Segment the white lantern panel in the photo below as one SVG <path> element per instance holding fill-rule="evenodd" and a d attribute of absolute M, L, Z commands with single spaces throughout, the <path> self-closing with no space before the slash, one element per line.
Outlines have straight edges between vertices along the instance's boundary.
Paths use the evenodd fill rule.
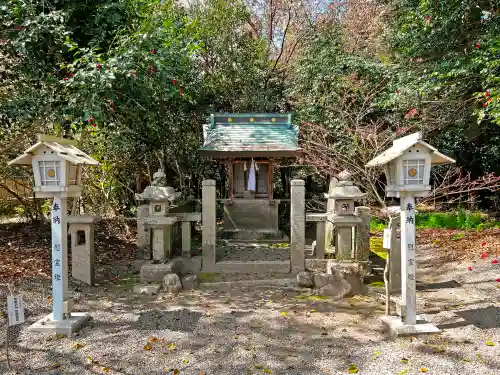
<path fill-rule="evenodd" d="M 403 160 L 403 167 L 404 185 L 413 185 L 424 184 L 424 177 L 425 159 L 416 159 L 414 160 Z"/>
<path fill-rule="evenodd" d="M 77 185 L 78 173 L 78 166 L 74 164 L 70 163 L 69 166 L 69 175 L 68 184 L 71 185 Z"/>
<path fill-rule="evenodd" d="M 389 174 L 388 178 L 389 178 L 388 184 L 391 185 L 396 185 L 397 166 L 398 165 L 392 162 L 387 165 L 388 166 Z"/>
<path fill-rule="evenodd" d="M 60 184 L 61 173 L 60 172 L 60 161 L 39 161 L 39 167 L 41 182 L 41 186 L 59 186 Z"/>

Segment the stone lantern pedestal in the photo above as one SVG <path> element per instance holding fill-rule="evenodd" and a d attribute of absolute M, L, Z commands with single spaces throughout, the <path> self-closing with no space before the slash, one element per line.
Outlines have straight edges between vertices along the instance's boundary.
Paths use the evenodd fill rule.
<path fill-rule="evenodd" d="M 172 257 L 173 230 L 173 226 L 177 221 L 176 217 L 168 217 L 154 216 L 146 217 L 145 222 L 146 226 L 151 229 L 152 255 L 153 261 L 160 262 L 164 262 Z"/>

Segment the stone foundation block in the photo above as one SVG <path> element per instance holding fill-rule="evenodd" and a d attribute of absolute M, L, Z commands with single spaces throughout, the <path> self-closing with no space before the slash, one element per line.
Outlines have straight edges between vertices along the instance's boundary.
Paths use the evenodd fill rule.
<path fill-rule="evenodd" d="M 181 278 L 181 282 L 182 286 L 185 290 L 193 290 L 198 288 L 200 284 L 200 282 L 199 278 L 196 274 L 192 274 L 190 275 L 186 275 Z"/>
<path fill-rule="evenodd" d="M 296 278 L 298 287 L 309 288 L 313 288 L 314 286 L 314 281 L 313 274 L 309 272 L 305 271 L 302 271 L 298 273 Z"/>
<path fill-rule="evenodd" d="M 155 284 L 151 284 L 149 285 L 135 285 L 133 289 L 133 292 L 137 294 L 145 295 L 149 295 L 150 296 L 158 294 L 158 293 L 160 289 L 160 285 Z"/>
<path fill-rule="evenodd" d="M 172 273 L 181 274 L 181 270 L 182 264 L 178 262 L 171 262 L 164 264 L 153 264 L 149 263 L 142 266 L 140 273 L 140 283 L 143 284 L 154 282 L 162 282 L 165 276 L 166 275 Z"/>
<path fill-rule="evenodd" d="M 170 273 L 164 276 L 164 290 L 169 293 L 179 293 L 182 289 L 182 285 L 180 279 L 178 275 L 174 273 Z"/>

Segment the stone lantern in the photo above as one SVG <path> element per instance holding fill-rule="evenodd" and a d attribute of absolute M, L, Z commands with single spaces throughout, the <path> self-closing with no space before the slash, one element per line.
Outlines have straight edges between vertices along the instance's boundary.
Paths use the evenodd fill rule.
<path fill-rule="evenodd" d="M 144 220 L 145 226 L 151 230 L 150 239 L 152 246 L 152 255 L 153 261 L 164 262 L 171 257 L 172 251 L 173 226 L 177 221 L 177 217 L 168 217 L 170 203 L 179 197 L 181 193 L 175 191 L 172 187 L 166 186 L 166 174 L 160 170 L 153 175 L 153 181 L 151 185 L 147 187 L 142 194 L 137 194 L 138 200 L 148 202 L 149 210 L 149 215 Z"/>
<path fill-rule="evenodd" d="M 35 183 L 33 189 L 36 198 L 53 198 L 51 210 L 52 254 L 52 271 L 53 313 L 29 327 L 35 331 L 63 333 L 68 334 L 76 330 L 89 318 L 88 314 L 71 312 L 72 300 L 68 291 L 67 233 L 67 197 L 75 198 L 81 196 L 81 169 L 83 165 L 98 166 L 98 162 L 74 146 L 76 142 L 71 140 L 44 135 L 39 135 L 37 143 L 28 149 L 20 156 L 9 162 L 9 164 L 32 165 Z"/>
<path fill-rule="evenodd" d="M 417 324 L 416 305 L 416 254 L 415 231 L 415 197 L 427 197 L 431 191 L 430 178 L 431 165 L 455 163 L 454 160 L 442 154 L 435 148 L 423 141 L 421 133 L 417 132 L 393 141 L 393 146 L 367 163 L 365 167 L 383 167 L 387 178 L 386 195 L 390 197 L 400 197 L 401 255 L 401 319 L 393 317 L 386 317 L 385 321 L 396 334 L 411 334 L 429 332 L 439 332 L 438 328 L 430 324 Z"/>
<path fill-rule="evenodd" d="M 353 233 L 356 233 L 355 228 L 363 223 L 362 218 L 354 214 L 355 212 L 354 204 L 366 196 L 366 193 L 362 193 L 358 187 L 354 186 L 351 180 L 351 174 L 347 171 L 343 171 L 337 175 L 338 182 L 334 188 L 327 194 L 325 194 L 325 198 L 334 200 L 333 214 L 329 219 L 334 223 L 336 230 L 336 260 L 350 260 L 354 258 L 355 242 Z"/>

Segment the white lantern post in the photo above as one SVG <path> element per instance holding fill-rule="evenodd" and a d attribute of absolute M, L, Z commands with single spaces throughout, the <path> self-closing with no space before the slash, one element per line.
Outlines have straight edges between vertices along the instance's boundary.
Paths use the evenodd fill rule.
<path fill-rule="evenodd" d="M 39 135 L 37 143 L 28 149 L 19 157 L 9 162 L 9 164 L 32 165 L 33 169 L 35 184 L 34 188 L 35 198 L 52 198 L 51 213 L 52 251 L 52 298 L 53 310 L 51 314 L 32 325 L 30 329 L 34 331 L 70 334 L 79 328 L 90 317 L 84 313 L 71 313 L 72 301 L 68 289 L 68 260 L 67 237 L 67 198 L 78 198 L 81 194 L 81 173 L 82 165 L 100 165 L 97 161 L 74 146 L 76 142 L 72 140 L 43 135 Z"/>
<path fill-rule="evenodd" d="M 436 149 L 422 140 L 421 133 L 417 132 L 393 141 L 393 146 L 376 157 L 368 163 L 366 167 L 384 167 L 387 180 L 386 196 L 400 198 L 401 209 L 400 213 L 401 223 L 401 292 L 401 319 L 397 319 L 387 316 L 384 320 L 397 335 L 422 333 L 439 332 L 438 328 L 430 324 L 417 324 L 416 303 L 416 268 L 415 197 L 427 197 L 431 192 L 430 177 L 431 165 L 455 163 L 454 160 L 442 154 Z"/>

